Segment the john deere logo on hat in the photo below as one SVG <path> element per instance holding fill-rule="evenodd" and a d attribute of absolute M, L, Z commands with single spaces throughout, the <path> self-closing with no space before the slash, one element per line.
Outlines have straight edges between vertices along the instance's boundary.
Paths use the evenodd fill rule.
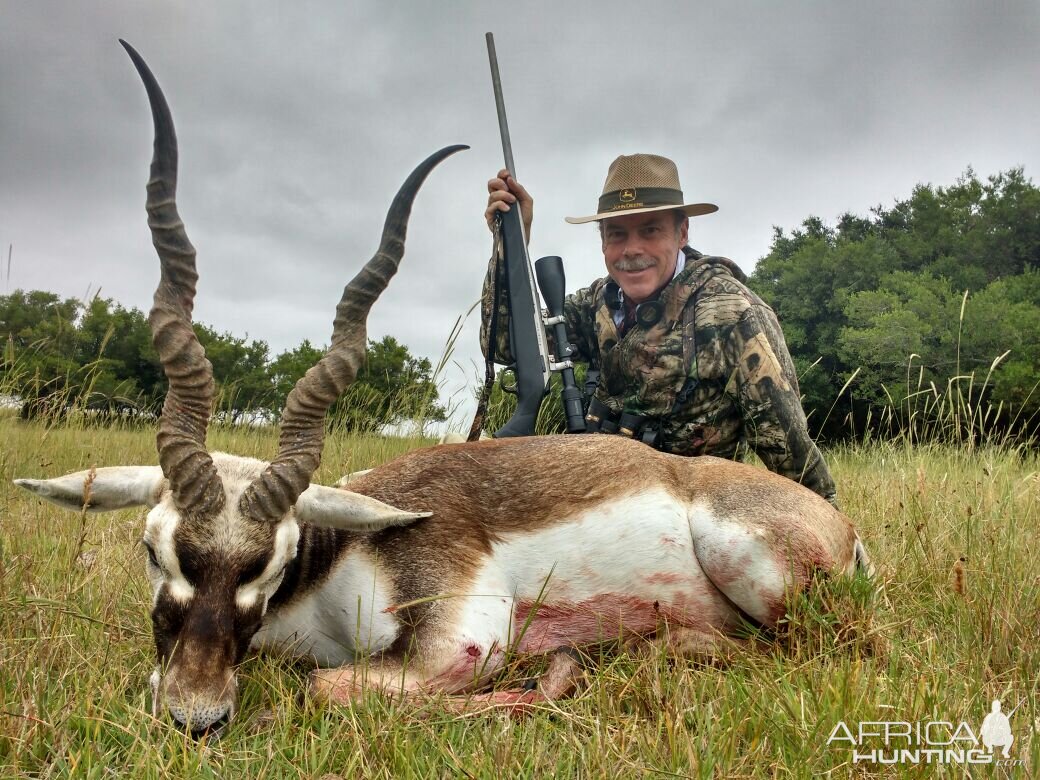
<path fill-rule="evenodd" d="M 719 209 L 716 205 L 708 203 L 685 204 L 675 164 L 669 158 L 648 154 L 621 155 L 611 165 L 599 200 L 596 214 L 585 217 L 565 217 L 567 223 L 578 224 L 599 220 L 622 213 L 630 214 L 664 210 L 682 210 L 688 217 L 713 213 Z"/>

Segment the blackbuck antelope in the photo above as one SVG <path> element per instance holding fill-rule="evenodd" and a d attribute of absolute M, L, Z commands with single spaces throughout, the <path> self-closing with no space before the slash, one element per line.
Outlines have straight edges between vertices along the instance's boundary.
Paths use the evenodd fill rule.
<path fill-rule="evenodd" d="M 550 436 L 447 445 L 415 451 L 352 479 L 342 490 L 309 483 L 321 456 L 326 410 L 353 380 L 366 346 L 366 314 L 399 266 L 410 206 L 421 183 L 436 164 L 464 146 L 446 147 L 423 162 L 407 179 L 390 208 L 379 249 L 346 288 L 337 309 L 331 349 L 294 387 L 283 412 L 278 453 L 271 463 L 205 450 L 213 393 L 212 369 L 190 326 L 196 277 L 194 255 L 175 206 L 177 150 L 169 108 L 145 62 L 124 43 L 146 86 L 156 129 L 147 211 L 162 271 L 149 322 L 170 386 L 158 430 L 159 466 L 96 468 L 49 480 L 19 479 L 16 484 L 71 510 L 105 511 L 140 505 L 150 506 L 142 539 L 154 595 L 152 617 L 158 664 L 152 679 L 154 703 L 194 733 L 221 726 L 236 711 L 236 667 L 249 648 L 272 649 L 315 661 L 312 689 L 322 696 L 345 702 L 366 687 L 397 693 L 472 692 L 486 685 L 511 652 L 542 653 L 626 637 L 661 637 L 677 648 L 706 646 L 750 621 L 769 628 L 782 616 L 789 591 L 803 587 L 817 570 L 851 573 L 870 564 L 850 522 L 816 494 L 782 477 L 731 461 L 665 455 L 620 436 Z M 518 703 L 546 695 L 537 690 L 484 694 L 468 701 Z"/>

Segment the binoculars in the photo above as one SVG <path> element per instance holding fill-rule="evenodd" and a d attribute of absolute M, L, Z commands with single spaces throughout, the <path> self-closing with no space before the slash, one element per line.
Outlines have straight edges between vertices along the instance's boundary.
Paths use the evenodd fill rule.
<path fill-rule="evenodd" d="M 585 428 L 587 433 L 615 434 L 638 440 L 654 448 L 658 446 L 660 430 L 656 419 L 629 411 L 615 412 L 596 398 L 591 398 L 585 418 Z"/>

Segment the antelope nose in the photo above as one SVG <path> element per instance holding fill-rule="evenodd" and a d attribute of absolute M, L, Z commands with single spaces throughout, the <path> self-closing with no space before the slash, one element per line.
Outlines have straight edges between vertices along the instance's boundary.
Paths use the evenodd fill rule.
<path fill-rule="evenodd" d="M 203 698 L 192 698 L 186 701 L 172 701 L 166 698 L 166 709 L 174 718 L 179 727 L 193 736 L 202 736 L 206 734 L 214 734 L 226 726 L 231 719 L 231 703 L 225 700 L 207 701 Z"/>
<path fill-rule="evenodd" d="M 170 703 L 167 708 L 179 727 L 192 736 L 197 738 L 207 735 L 217 735 L 230 720 L 230 706 L 226 704 L 210 704 L 196 703 L 186 706 Z"/>

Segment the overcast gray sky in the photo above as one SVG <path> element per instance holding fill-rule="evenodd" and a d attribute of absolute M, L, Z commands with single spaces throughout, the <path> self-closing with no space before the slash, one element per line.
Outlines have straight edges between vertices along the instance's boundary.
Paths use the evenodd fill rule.
<path fill-rule="evenodd" d="M 503 164 L 483 33 L 495 32 L 519 178 L 537 199 L 531 255 L 560 254 L 565 260 L 570 291 L 604 273 L 594 227 L 564 225 L 563 216 L 592 214 L 610 161 L 619 154 L 654 152 L 676 160 L 687 200 L 715 202 L 720 212 L 693 220 L 690 243 L 701 251 L 729 256 L 749 272 L 768 250 L 774 224 L 790 230 L 812 213 L 828 221 L 908 196 L 916 182 L 950 185 L 971 165 L 981 177 L 1019 165 L 1036 177 L 1040 118 L 1040 5 L 1035 2 L 509 2 L 151 2 L 108 0 L 103 3 L 0 0 L 0 292 L 40 288 L 66 296 L 101 295 L 147 311 L 159 272 L 142 211 L 152 132 L 144 91 L 117 38 L 127 38 L 148 61 L 171 103 L 181 148 L 180 209 L 199 257 L 198 319 L 220 330 L 269 342 L 273 354 L 307 340 L 325 344 L 342 285 L 373 252 L 390 197 L 416 162 L 443 145 L 466 142 L 472 149 L 447 160 L 430 177 L 416 201 L 402 270 L 368 320 L 370 338 L 390 334 L 436 363 L 454 323 L 478 298 L 491 241 L 482 218 L 487 180 Z M 444 396 L 465 402 L 481 370 L 475 317 L 469 318 L 442 386 Z M 467 427 L 473 403 L 464 403 L 455 427 Z M 6 266 L 7 245 L 14 245 L 9 277 Z"/>

